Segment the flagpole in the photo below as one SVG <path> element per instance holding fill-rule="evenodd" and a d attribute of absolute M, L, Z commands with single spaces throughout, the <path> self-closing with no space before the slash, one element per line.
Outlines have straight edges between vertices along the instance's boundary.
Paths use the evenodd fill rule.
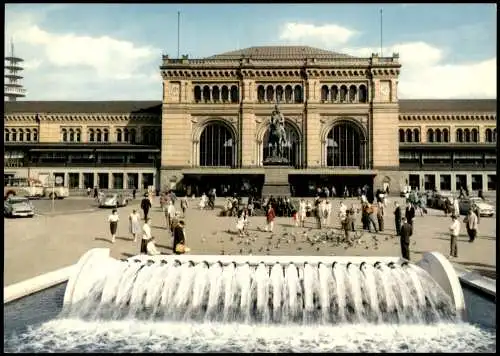
<path fill-rule="evenodd" d="M 177 26 L 177 57 L 179 60 L 180 56 L 180 11 L 178 11 Z"/>
<path fill-rule="evenodd" d="M 380 9 L 380 57 L 383 57 L 383 9 Z"/>

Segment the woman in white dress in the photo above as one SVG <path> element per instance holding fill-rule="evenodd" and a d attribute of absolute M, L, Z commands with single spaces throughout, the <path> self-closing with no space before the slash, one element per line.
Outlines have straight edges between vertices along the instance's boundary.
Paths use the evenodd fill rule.
<path fill-rule="evenodd" d="M 298 218 L 300 226 L 303 227 L 304 227 L 307 213 L 307 207 L 306 202 L 302 199 L 299 204 Z"/>
<path fill-rule="evenodd" d="M 204 209 L 206 205 L 207 197 L 205 193 L 203 193 L 200 200 L 199 206 L 202 211 Z"/>
<path fill-rule="evenodd" d="M 136 242 L 137 240 L 137 234 L 140 233 L 141 229 L 141 224 L 140 222 L 141 218 L 139 213 L 134 209 L 132 213 L 129 216 L 129 231 L 132 235 L 134 240 L 132 241 Z"/>
<path fill-rule="evenodd" d="M 115 242 L 117 227 L 119 219 L 118 213 L 117 209 L 113 209 L 112 214 L 108 216 L 108 221 L 110 225 L 110 231 L 112 238 L 112 243 L 114 243 Z"/>
<path fill-rule="evenodd" d="M 244 212 L 241 212 L 241 213 L 237 220 L 236 227 L 238 231 L 240 237 L 242 237 L 244 236 L 245 220 L 245 216 Z"/>

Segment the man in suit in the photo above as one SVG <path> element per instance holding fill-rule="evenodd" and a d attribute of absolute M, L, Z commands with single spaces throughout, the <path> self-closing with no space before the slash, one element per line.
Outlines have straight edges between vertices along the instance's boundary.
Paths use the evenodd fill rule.
<path fill-rule="evenodd" d="M 410 202 L 409 202 L 406 208 L 405 212 L 405 216 L 407 223 L 409 223 L 412 227 L 412 229 L 414 224 L 413 224 L 415 216 L 415 208 L 414 208 L 412 203 Z"/>
<path fill-rule="evenodd" d="M 400 207 L 398 202 L 395 202 L 394 204 L 395 208 L 394 213 L 395 221 L 396 235 L 399 236 L 400 236 L 401 226 L 401 220 L 402 216 L 401 207 Z"/>
<path fill-rule="evenodd" d="M 141 202 L 141 209 L 143 210 L 144 216 L 144 220 L 147 221 L 148 219 L 148 214 L 150 209 L 152 205 L 150 199 L 148 198 L 148 194 L 144 194 L 144 197 Z"/>
<path fill-rule="evenodd" d="M 181 254 L 185 252 L 177 252 L 176 248 L 178 244 L 181 244 L 185 246 L 185 240 L 184 225 L 185 225 L 183 220 L 180 220 L 175 226 L 173 229 L 173 253 L 176 254 Z"/>
<path fill-rule="evenodd" d="M 402 220 L 402 224 L 400 234 L 400 240 L 402 257 L 406 259 L 406 260 L 410 260 L 410 237 L 412 236 L 413 230 L 412 226 L 407 221 L 403 216 Z"/>

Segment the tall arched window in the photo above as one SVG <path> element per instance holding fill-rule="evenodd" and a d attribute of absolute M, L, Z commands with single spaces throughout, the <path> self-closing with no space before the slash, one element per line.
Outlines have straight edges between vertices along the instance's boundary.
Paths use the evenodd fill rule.
<path fill-rule="evenodd" d="M 340 102 L 343 103 L 346 101 L 347 97 L 347 87 L 344 85 L 343 84 L 340 88 Z"/>
<path fill-rule="evenodd" d="M 200 138 L 199 144 L 200 166 L 232 166 L 233 162 L 235 139 L 233 136 L 231 131 L 225 125 L 220 122 L 211 122 L 204 128 Z"/>
<path fill-rule="evenodd" d="M 485 142 L 489 143 L 493 142 L 493 138 L 492 131 L 491 129 L 486 129 L 485 132 Z"/>
<path fill-rule="evenodd" d="M 129 134 L 130 142 L 131 144 L 135 144 L 136 142 L 136 138 L 137 138 L 136 136 L 137 134 L 135 129 L 131 129 Z"/>
<path fill-rule="evenodd" d="M 340 122 L 331 129 L 327 136 L 327 166 L 348 167 L 360 167 L 362 162 L 362 157 L 363 151 L 361 146 L 362 140 L 362 135 L 359 128 L 354 124 L 350 122 Z"/>
<path fill-rule="evenodd" d="M 497 129 L 495 129 L 497 128 L 493 129 L 493 142 L 496 142 L 497 140 Z"/>
<path fill-rule="evenodd" d="M 287 85 L 285 88 L 285 102 L 287 103 L 292 103 L 293 89 L 291 85 Z"/>
<path fill-rule="evenodd" d="M 103 132 L 103 142 L 109 142 L 109 133 L 108 129 L 104 129 Z"/>
<path fill-rule="evenodd" d="M 450 138 L 449 137 L 449 133 L 448 129 L 443 129 L 443 141 L 446 143 L 448 143 Z"/>
<path fill-rule="evenodd" d="M 76 132 L 76 142 L 81 142 L 81 129 L 77 129 Z"/>
<path fill-rule="evenodd" d="M 117 129 L 116 132 L 116 141 L 118 142 L 122 142 L 122 131 L 121 129 Z"/>
<path fill-rule="evenodd" d="M 30 142 L 32 140 L 31 131 L 32 130 L 28 129 L 26 131 L 26 141 Z"/>
<path fill-rule="evenodd" d="M 68 136 L 67 131 L 66 129 L 62 129 L 62 140 L 63 142 L 67 142 L 68 140 Z"/>
<path fill-rule="evenodd" d="M 229 101 L 229 89 L 226 85 L 222 86 L 221 94 L 222 100 L 225 104 L 226 103 Z"/>
<path fill-rule="evenodd" d="M 299 134 L 295 127 L 285 120 L 285 130 L 287 141 L 287 147 L 284 148 L 283 153 L 284 157 L 289 161 L 289 166 L 296 166 L 299 164 L 300 152 L 299 154 L 300 146 L 299 148 L 300 143 Z M 272 155 L 273 148 L 269 145 L 269 129 L 264 136 L 263 141 L 263 162 Z"/>
<path fill-rule="evenodd" d="M 231 86 L 231 91 L 230 89 L 231 97 L 231 102 L 234 103 L 239 103 L 239 91 L 237 86 Z"/>
<path fill-rule="evenodd" d="M 102 142 L 102 133 L 101 129 L 96 129 L 96 141 L 98 142 Z"/>
<path fill-rule="evenodd" d="M 202 95 L 200 86 L 195 86 L 194 89 L 194 99 L 196 103 L 200 102 L 202 99 Z"/>
<path fill-rule="evenodd" d="M 333 85 L 331 89 L 331 101 L 334 102 L 338 102 L 339 98 L 339 90 L 337 86 L 335 85 Z"/>
<path fill-rule="evenodd" d="M 214 102 L 219 102 L 220 100 L 220 91 L 218 86 L 214 86 L 213 88 L 212 86 L 212 97 Z"/>
<path fill-rule="evenodd" d="M 266 89 L 266 101 L 271 102 L 275 101 L 274 100 L 274 89 L 272 85 L 268 85 Z"/>
<path fill-rule="evenodd" d="M 75 140 L 74 131 L 73 129 L 69 129 L 69 140 L 70 142 L 74 142 Z"/>
<path fill-rule="evenodd" d="M 39 130 L 35 129 L 33 131 L 33 141 L 38 142 L 38 131 Z"/>
<path fill-rule="evenodd" d="M 456 132 L 456 142 L 461 143 L 462 143 L 464 139 L 463 134 L 463 130 L 461 129 L 457 129 Z"/>
<path fill-rule="evenodd" d="M 328 101 L 329 95 L 329 90 L 328 86 L 324 85 L 323 85 L 321 89 L 321 99 L 323 102 Z"/>
<path fill-rule="evenodd" d="M 472 142 L 477 143 L 479 140 L 478 130 L 474 128 L 474 129 L 471 130 L 471 138 Z"/>
<path fill-rule="evenodd" d="M 210 87 L 208 86 L 204 86 L 203 89 L 203 101 L 205 102 L 209 102 L 211 100 L 210 95 Z"/>
<path fill-rule="evenodd" d="M 410 142 L 414 141 L 412 139 L 412 131 L 411 129 L 407 129 L 406 132 L 406 142 L 412 143 Z"/>
<path fill-rule="evenodd" d="M 404 143 L 405 141 L 405 133 L 404 129 L 399 129 L 399 142 Z"/>
<path fill-rule="evenodd" d="M 464 140 L 467 144 L 468 143 L 471 141 L 471 134 L 469 129 L 465 129 L 464 132 Z"/>
<path fill-rule="evenodd" d="M 123 141 L 129 143 L 130 137 L 129 129 L 127 128 L 125 128 L 124 131 L 124 136 Z"/>
<path fill-rule="evenodd" d="M 435 141 L 438 142 L 442 142 L 442 134 L 440 129 L 436 129 L 435 132 Z"/>
<path fill-rule="evenodd" d="M 434 142 L 434 133 L 433 129 L 428 129 L 427 134 L 427 142 L 432 143 Z"/>
<path fill-rule="evenodd" d="M 282 86 L 280 85 L 279 84 L 276 88 L 276 99 L 280 101 L 278 102 L 282 102 L 284 99 L 284 91 Z"/>
<path fill-rule="evenodd" d="M 414 129 L 413 132 L 414 142 L 420 142 L 420 133 L 418 129 Z"/>
<path fill-rule="evenodd" d="M 367 101 L 367 89 L 365 85 L 360 85 L 359 88 L 359 102 L 362 103 L 366 103 Z"/>
<path fill-rule="evenodd" d="M 25 130 L 21 129 L 19 131 L 19 141 L 23 142 L 24 140 L 24 131 Z"/>
<path fill-rule="evenodd" d="M 4 138 L 5 142 L 9 142 L 10 140 L 10 131 L 7 129 L 5 129 L 4 132 Z"/>
<path fill-rule="evenodd" d="M 296 85 L 294 88 L 294 102 L 297 103 L 302 103 L 303 101 L 302 87 L 300 85 Z"/>
<path fill-rule="evenodd" d="M 356 102 L 357 91 L 357 87 L 355 85 L 351 85 L 349 89 L 349 102 L 353 103 Z"/>
<path fill-rule="evenodd" d="M 264 86 L 260 85 L 259 84 L 257 91 L 258 102 L 264 102 L 265 100 L 265 91 Z"/>

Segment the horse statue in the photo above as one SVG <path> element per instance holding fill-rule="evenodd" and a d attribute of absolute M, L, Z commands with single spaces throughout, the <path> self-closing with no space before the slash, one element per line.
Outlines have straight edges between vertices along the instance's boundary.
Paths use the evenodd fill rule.
<path fill-rule="evenodd" d="M 283 158 L 284 149 L 287 145 L 287 141 L 285 127 L 285 119 L 279 110 L 278 104 L 276 104 L 274 110 L 271 115 L 269 130 L 269 144 L 272 145 L 272 157 L 276 157 Z"/>

